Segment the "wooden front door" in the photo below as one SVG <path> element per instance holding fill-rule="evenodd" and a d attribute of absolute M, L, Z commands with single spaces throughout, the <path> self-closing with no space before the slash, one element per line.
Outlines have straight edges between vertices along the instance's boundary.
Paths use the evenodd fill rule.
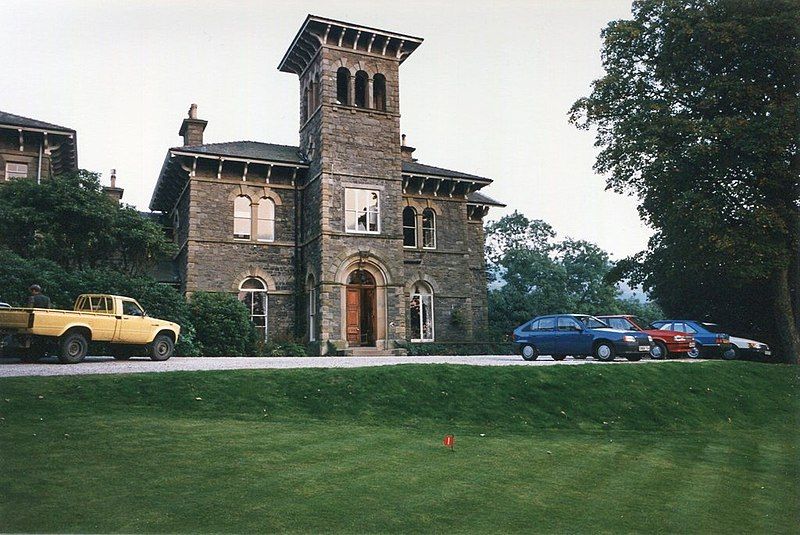
<path fill-rule="evenodd" d="M 357 270 L 350 275 L 346 291 L 346 331 L 347 339 L 349 347 L 364 346 L 374 346 L 376 339 L 376 286 L 374 278 L 367 271 Z"/>
<path fill-rule="evenodd" d="M 350 346 L 356 346 L 360 345 L 360 288 L 347 287 L 346 310 L 346 325 L 347 341 Z"/>

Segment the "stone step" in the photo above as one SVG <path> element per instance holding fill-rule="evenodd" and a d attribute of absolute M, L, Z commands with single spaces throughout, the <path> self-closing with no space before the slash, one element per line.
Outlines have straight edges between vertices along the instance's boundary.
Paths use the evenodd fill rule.
<path fill-rule="evenodd" d="M 407 356 L 407 350 L 398 348 L 394 349 L 386 349 L 370 347 L 356 347 L 352 348 L 347 348 L 340 351 L 340 355 L 345 356 Z"/>

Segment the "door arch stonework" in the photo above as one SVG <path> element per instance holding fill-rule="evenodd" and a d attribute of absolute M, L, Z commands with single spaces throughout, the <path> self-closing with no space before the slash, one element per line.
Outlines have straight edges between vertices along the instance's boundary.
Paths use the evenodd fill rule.
<path fill-rule="evenodd" d="M 353 347 L 354 344 L 349 341 L 353 339 L 353 332 L 348 337 L 348 289 L 350 289 L 351 307 L 354 296 L 352 290 L 354 286 L 349 283 L 353 273 L 361 270 L 367 273 L 374 281 L 374 296 L 359 294 L 359 298 L 371 299 L 374 307 L 374 332 L 368 341 L 369 344 L 384 349 L 387 345 L 387 333 L 388 329 L 387 310 L 387 285 L 391 283 L 386 274 L 387 272 L 378 259 L 373 256 L 365 259 L 362 255 L 350 258 L 340 264 L 336 274 L 335 281 L 340 289 L 340 339 L 348 342 L 348 346 Z"/>

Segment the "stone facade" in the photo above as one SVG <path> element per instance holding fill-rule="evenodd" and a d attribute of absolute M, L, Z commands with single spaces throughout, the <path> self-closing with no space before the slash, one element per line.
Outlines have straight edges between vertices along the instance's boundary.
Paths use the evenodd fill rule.
<path fill-rule="evenodd" d="M 475 191 L 492 181 L 481 177 L 419 164 L 400 142 L 399 65 L 423 40 L 309 16 L 278 69 L 300 76 L 300 146 L 288 147 L 252 142 L 202 144 L 206 122 L 199 119 L 194 104 L 180 129 L 185 145 L 169 150 L 150 206 L 174 224 L 174 236 L 180 250 L 176 258 L 183 291 L 220 291 L 238 293 L 247 305 L 253 301 L 252 287 L 266 294 L 266 312 L 257 306 L 253 317 L 266 313 L 266 336 L 293 336 L 316 344 L 321 353 L 366 345 L 389 351 L 397 341 L 419 338 L 425 341 L 469 341 L 486 326 L 486 291 L 482 221 L 489 205 L 500 205 Z M 416 209 L 416 246 L 404 245 L 403 211 L 408 205 Z M 423 228 L 422 213 L 435 213 L 435 247 L 423 247 Z"/>
<path fill-rule="evenodd" d="M 41 180 L 63 173 L 77 170 L 77 149 L 76 134 L 74 130 L 45 122 L 0 111 L 0 183 L 17 178 L 25 178 Z"/>

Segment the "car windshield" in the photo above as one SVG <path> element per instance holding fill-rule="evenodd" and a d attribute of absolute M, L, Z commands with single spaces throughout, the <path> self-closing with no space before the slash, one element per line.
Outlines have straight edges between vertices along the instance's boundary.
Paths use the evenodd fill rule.
<path fill-rule="evenodd" d="M 587 328 L 591 329 L 606 328 L 611 328 L 607 324 L 597 318 L 593 316 L 584 315 L 574 316 L 583 323 Z"/>
<path fill-rule="evenodd" d="M 641 329 L 647 329 L 649 326 L 649 324 L 641 319 L 641 318 L 634 316 L 633 316 L 628 320 L 635 326 L 633 327 L 638 327 Z"/>
<path fill-rule="evenodd" d="M 702 327 L 706 329 L 707 331 L 718 334 L 723 334 L 726 332 L 725 331 L 722 327 L 717 324 L 711 323 L 701 323 Z"/>

